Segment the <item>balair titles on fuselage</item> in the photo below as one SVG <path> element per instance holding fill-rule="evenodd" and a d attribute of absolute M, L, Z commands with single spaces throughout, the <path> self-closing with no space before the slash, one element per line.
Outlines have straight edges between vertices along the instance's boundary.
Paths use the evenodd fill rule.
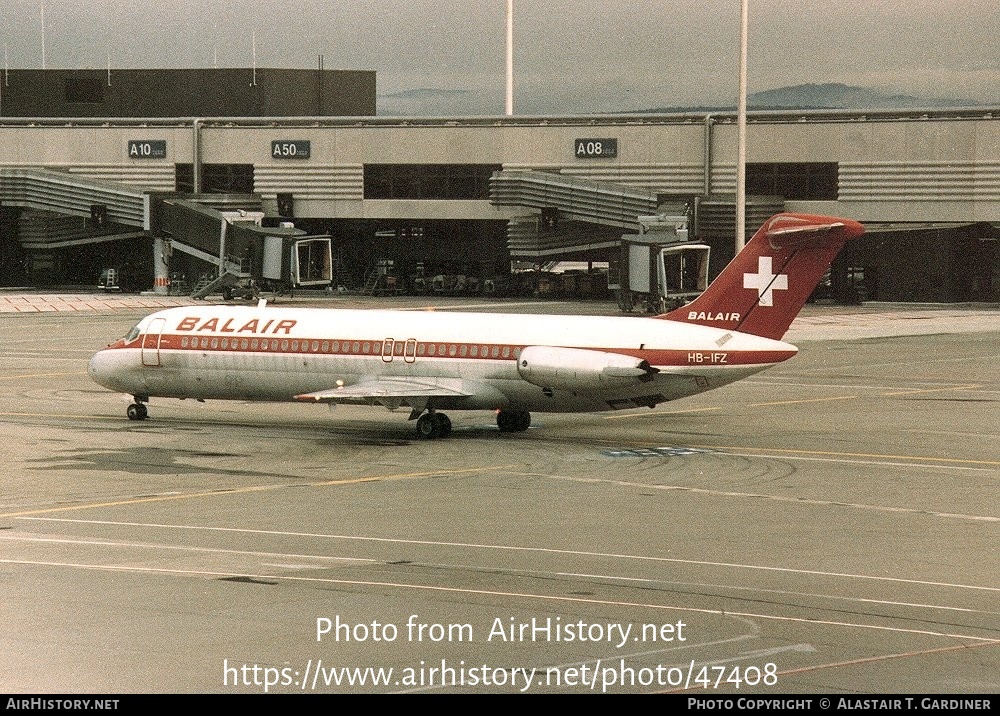
<path fill-rule="evenodd" d="M 196 332 L 207 331 L 223 333 L 242 333 L 263 334 L 267 333 L 274 334 L 282 333 L 289 335 L 292 328 L 296 325 L 297 321 L 293 319 L 276 320 L 272 319 L 265 321 L 261 326 L 262 319 L 255 318 L 248 321 L 238 328 L 234 327 L 235 318 L 227 318 L 220 328 L 219 324 L 220 318 L 213 318 L 202 321 L 199 316 L 191 316 L 183 318 L 175 329 L 179 331 L 189 331 Z"/>

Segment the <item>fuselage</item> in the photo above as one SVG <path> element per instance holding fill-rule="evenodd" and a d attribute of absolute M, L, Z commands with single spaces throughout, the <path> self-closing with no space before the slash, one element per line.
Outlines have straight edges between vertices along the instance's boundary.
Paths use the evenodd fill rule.
<path fill-rule="evenodd" d="M 164 310 L 146 317 L 125 337 L 97 353 L 90 362 L 89 374 L 99 385 L 140 398 L 161 397 L 255 401 L 288 401 L 309 393 L 391 380 L 419 381 L 422 385 L 451 386 L 457 395 L 434 397 L 434 408 L 538 411 L 543 412 L 590 412 L 652 405 L 720 387 L 792 357 L 798 350 L 788 343 L 723 329 L 650 318 L 640 318 L 284 308 L 275 307 L 191 306 Z M 526 349 L 536 346 L 578 350 L 572 357 L 605 354 L 630 357 L 646 362 L 651 369 L 640 379 L 597 380 L 587 365 L 567 368 L 564 377 L 558 364 L 548 366 L 553 385 L 542 384 L 517 363 Z M 389 403 L 372 398 L 358 397 L 331 402 Z M 550 351 L 556 364 L 562 354 Z"/>

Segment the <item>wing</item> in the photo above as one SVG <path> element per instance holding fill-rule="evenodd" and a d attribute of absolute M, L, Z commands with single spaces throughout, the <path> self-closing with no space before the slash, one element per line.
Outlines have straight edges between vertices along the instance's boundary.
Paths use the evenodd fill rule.
<path fill-rule="evenodd" d="M 381 404 L 390 409 L 394 409 L 404 404 L 422 410 L 432 398 L 446 399 L 466 398 L 472 395 L 459 380 L 449 379 L 417 379 L 371 378 L 354 384 L 301 394 L 294 396 L 297 401 L 310 402 Z"/>

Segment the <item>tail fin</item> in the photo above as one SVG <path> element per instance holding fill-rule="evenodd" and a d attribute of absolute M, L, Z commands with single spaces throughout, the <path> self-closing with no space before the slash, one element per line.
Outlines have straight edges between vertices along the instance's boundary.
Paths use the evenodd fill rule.
<path fill-rule="evenodd" d="M 780 340 L 845 242 L 864 234 L 864 226 L 850 219 L 783 212 L 768 220 L 701 296 L 689 304 L 657 317 L 666 319 L 727 329 Z"/>

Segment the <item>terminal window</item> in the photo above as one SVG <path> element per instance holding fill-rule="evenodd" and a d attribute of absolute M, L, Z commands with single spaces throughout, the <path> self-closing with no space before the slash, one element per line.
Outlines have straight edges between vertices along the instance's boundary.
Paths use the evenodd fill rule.
<path fill-rule="evenodd" d="M 206 163 L 201 165 L 202 172 L 199 192 L 222 194 L 226 193 L 239 194 L 249 194 L 254 193 L 254 164 L 218 164 Z M 186 193 L 194 193 L 193 178 L 193 167 L 191 163 L 175 165 L 175 183 L 176 191 Z"/>
<path fill-rule="evenodd" d="M 746 189 L 748 194 L 781 196 L 786 199 L 797 200 L 838 200 L 839 168 L 837 162 L 829 163 L 747 163 L 746 168 Z"/>
<path fill-rule="evenodd" d="M 364 169 L 364 199 L 439 199 L 462 200 L 489 200 L 489 179 L 493 173 L 503 168 L 498 164 L 365 164 Z"/>
<path fill-rule="evenodd" d="M 104 80 L 99 77 L 70 77 L 65 80 L 65 99 L 67 103 L 104 103 Z"/>

